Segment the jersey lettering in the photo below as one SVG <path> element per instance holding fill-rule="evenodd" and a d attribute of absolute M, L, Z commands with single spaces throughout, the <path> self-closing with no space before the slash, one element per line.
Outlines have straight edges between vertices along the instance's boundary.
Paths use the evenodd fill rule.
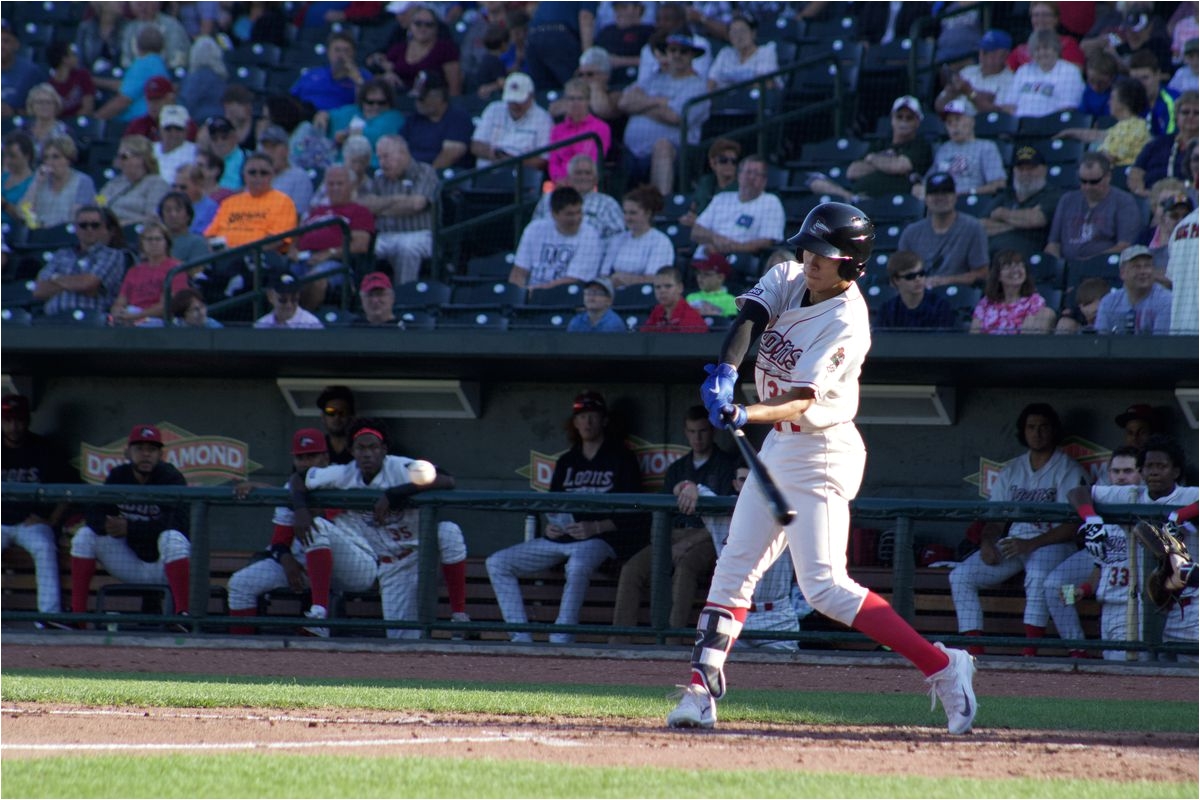
<path fill-rule="evenodd" d="M 763 358 L 769 363 L 776 365 L 782 369 L 789 371 L 794 369 L 803 350 L 797 347 L 789 340 L 785 338 L 777 331 L 772 329 L 765 332 L 760 339 L 759 348 L 759 356 Z"/>
<path fill-rule="evenodd" d="M 563 491 L 570 492 L 599 493 L 607 493 L 613 490 L 615 483 L 615 476 L 612 470 L 579 470 L 569 467 L 566 471 L 563 483 Z"/>

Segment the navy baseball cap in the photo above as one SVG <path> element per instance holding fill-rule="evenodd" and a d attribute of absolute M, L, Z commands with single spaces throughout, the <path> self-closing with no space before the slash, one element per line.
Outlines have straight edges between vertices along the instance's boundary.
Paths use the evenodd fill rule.
<path fill-rule="evenodd" d="M 573 402 L 573 415 L 591 411 L 596 411 L 607 415 L 607 405 L 605 399 L 600 393 L 588 390 L 578 395 Z"/>
<path fill-rule="evenodd" d="M 939 193 L 956 193 L 956 185 L 953 178 L 950 174 L 943 172 L 933 173 L 926 181 L 925 186 L 926 194 Z"/>

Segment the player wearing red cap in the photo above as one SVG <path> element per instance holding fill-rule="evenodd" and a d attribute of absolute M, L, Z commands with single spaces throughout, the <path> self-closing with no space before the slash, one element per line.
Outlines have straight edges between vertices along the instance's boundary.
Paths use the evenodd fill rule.
<path fill-rule="evenodd" d="M 159 584 L 166 583 L 170 588 L 176 613 L 188 614 L 190 571 L 190 548 L 186 508 L 182 504 L 124 502 L 113 505 L 95 504 L 85 510 L 86 523 L 76 531 L 71 542 L 72 613 L 86 612 L 90 584 L 98 562 L 114 577 L 124 582 Z M 158 428 L 150 424 L 137 424 L 130 431 L 126 453 L 129 462 L 114 467 L 105 480 L 105 485 L 186 486 L 186 480 L 179 470 L 163 460 L 163 438 Z"/>

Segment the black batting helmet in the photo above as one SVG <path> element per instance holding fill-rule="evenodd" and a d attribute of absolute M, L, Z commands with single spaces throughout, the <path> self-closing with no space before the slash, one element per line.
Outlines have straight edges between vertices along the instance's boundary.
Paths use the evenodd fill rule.
<path fill-rule="evenodd" d="M 846 280 L 854 280 L 861 274 L 871 254 L 875 237 L 874 225 L 862 211 L 854 206 L 838 202 L 826 202 L 815 207 L 806 217 L 798 233 L 787 241 L 801 249 L 820 255 L 844 261 L 839 267 L 839 275 Z"/>

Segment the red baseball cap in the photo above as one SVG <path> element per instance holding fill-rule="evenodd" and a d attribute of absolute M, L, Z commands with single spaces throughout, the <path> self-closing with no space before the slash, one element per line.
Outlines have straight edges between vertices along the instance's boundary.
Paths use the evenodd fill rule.
<path fill-rule="evenodd" d="M 174 91 L 174 87 L 169 79 L 163 76 L 156 76 L 149 79 L 144 85 L 144 95 L 147 100 L 159 99 Z"/>
<path fill-rule="evenodd" d="M 160 431 L 155 425 L 149 424 L 137 424 L 131 430 L 128 440 L 129 445 L 141 443 L 150 443 L 162 446 L 163 440 Z"/>
<path fill-rule="evenodd" d="M 724 277 L 729 277 L 732 271 L 732 267 L 726 257 L 722 254 L 718 252 L 710 250 L 704 259 L 691 262 L 694 271 L 699 272 L 706 272 L 713 271 L 721 273 Z"/>
<path fill-rule="evenodd" d="M 321 431 L 314 428 L 306 428 L 295 431 L 292 442 L 292 455 L 300 455 L 327 452 L 327 443 L 324 435 Z"/>
<path fill-rule="evenodd" d="M 374 290 L 385 289 L 389 290 L 393 288 L 392 280 L 384 273 L 379 271 L 366 274 L 360 284 L 360 292 L 367 293 Z"/>

